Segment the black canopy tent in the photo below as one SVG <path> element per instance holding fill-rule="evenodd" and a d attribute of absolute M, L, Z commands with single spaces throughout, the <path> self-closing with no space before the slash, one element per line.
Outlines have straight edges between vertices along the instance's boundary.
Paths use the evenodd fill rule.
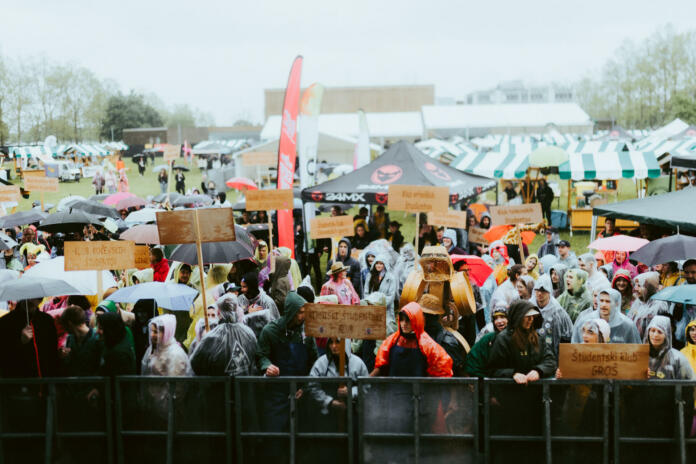
<path fill-rule="evenodd" d="M 615 218 L 627 219 L 672 229 L 677 229 L 681 232 L 692 234 L 696 232 L 696 218 L 689 209 L 696 203 L 696 189 L 688 188 L 679 191 L 673 192 L 598 206 L 593 208 L 593 216 L 601 216 L 609 218 Z"/>
<path fill-rule="evenodd" d="M 421 152 L 411 143 L 400 141 L 392 146 L 371 163 L 348 174 L 302 191 L 303 202 L 366 204 L 387 204 L 389 185 L 447 186 L 450 192 L 450 204 L 453 205 L 486 191 L 495 188 L 497 182 L 488 178 L 462 172 L 430 158 Z"/>

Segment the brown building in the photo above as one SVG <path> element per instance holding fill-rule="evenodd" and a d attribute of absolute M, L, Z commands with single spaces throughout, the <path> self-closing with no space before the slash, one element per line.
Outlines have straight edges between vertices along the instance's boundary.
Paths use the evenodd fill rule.
<path fill-rule="evenodd" d="M 435 104 L 435 94 L 434 85 L 414 85 L 410 86 L 380 86 L 358 87 L 334 87 L 326 88 L 322 99 L 321 114 L 340 113 L 353 113 L 360 109 L 368 113 L 401 112 L 407 112 L 420 111 L 422 106 Z M 280 115 L 282 111 L 285 89 L 266 89 L 264 93 L 265 99 L 265 121 L 271 115 Z"/>

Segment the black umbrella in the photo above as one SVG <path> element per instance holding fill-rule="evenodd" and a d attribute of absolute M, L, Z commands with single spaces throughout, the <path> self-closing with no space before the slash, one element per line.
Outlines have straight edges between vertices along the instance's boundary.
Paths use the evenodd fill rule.
<path fill-rule="evenodd" d="M 257 242 L 243 227 L 235 225 L 236 241 L 220 242 L 207 242 L 202 244 L 202 250 L 203 260 L 205 264 L 218 263 L 231 263 L 242 260 L 253 258 Z M 192 243 L 190 244 L 183 244 L 176 247 L 170 257 L 173 260 L 183 262 L 192 265 L 198 265 L 196 245 Z"/>
<path fill-rule="evenodd" d="M 0 228 L 7 228 L 35 223 L 39 222 L 46 218 L 50 214 L 33 209 L 32 210 L 22 211 L 5 216 L 0 219 Z"/>
<path fill-rule="evenodd" d="M 69 207 L 76 210 L 80 210 L 94 215 L 100 217 L 109 217 L 113 219 L 120 219 L 120 214 L 115 208 L 96 201 L 84 200 L 76 200 L 76 201 L 69 203 Z"/>
<path fill-rule="evenodd" d="M 102 193 L 104 194 L 99 194 L 93 195 L 88 198 L 88 200 L 95 201 L 102 201 L 112 194 L 108 193 Z"/>
<path fill-rule="evenodd" d="M 173 165 L 172 168 L 174 170 L 178 170 L 176 169 L 187 172 L 191 170 L 188 167 L 182 166 Z"/>
<path fill-rule="evenodd" d="M 157 203 L 161 203 L 167 200 L 167 193 L 161 193 L 154 197 L 153 197 L 152 201 Z M 169 195 L 170 201 L 174 201 L 182 196 L 182 195 L 176 192 L 170 192 Z"/>
<path fill-rule="evenodd" d="M 42 221 L 38 227 L 39 230 L 45 231 L 50 233 L 65 232 L 63 233 L 74 232 L 81 232 L 84 226 L 88 224 L 102 225 L 102 221 L 99 221 L 98 217 L 83 211 L 70 208 L 68 210 L 51 214 Z"/>
<path fill-rule="evenodd" d="M 213 202 L 212 198 L 206 195 L 198 194 L 191 195 L 185 195 L 181 196 L 176 200 L 172 201 L 172 206 L 200 205 L 209 205 Z"/>
<path fill-rule="evenodd" d="M 677 234 L 650 242 L 631 254 L 630 258 L 650 266 L 658 264 L 662 264 L 674 261 L 685 260 L 691 258 L 696 258 L 696 237 Z"/>

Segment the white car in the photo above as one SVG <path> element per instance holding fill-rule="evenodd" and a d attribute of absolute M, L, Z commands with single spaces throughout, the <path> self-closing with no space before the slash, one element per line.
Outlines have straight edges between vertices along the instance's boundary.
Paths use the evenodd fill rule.
<path fill-rule="evenodd" d="M 74 162 L 70 161 L 58 160 L 47 166 L 49 171 L 55 170 L 54 169 L 58 171 L 58 178 L 62 181 L 79 181 L 81 177 L 81 173 L 80 169 L 76 166 Z"/>

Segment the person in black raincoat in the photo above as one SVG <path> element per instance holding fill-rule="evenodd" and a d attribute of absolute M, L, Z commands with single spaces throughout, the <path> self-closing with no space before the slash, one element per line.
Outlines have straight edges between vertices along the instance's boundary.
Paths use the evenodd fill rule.
<path fill-rule="evenodd" d="M 446 313 L 441 306 L 439 298 L 433 295 L 425 294 L 421 296 L 418 302 L 422 309 L 425 320 L 425 332 L 442 347 L 452 359 L 452 368 L 454 376 L 465 376 L 464 367 L 466 360 L 466 352 L 463 346 L 452 333 L 446 330 L 441 324 L 440 317 Z"/>

